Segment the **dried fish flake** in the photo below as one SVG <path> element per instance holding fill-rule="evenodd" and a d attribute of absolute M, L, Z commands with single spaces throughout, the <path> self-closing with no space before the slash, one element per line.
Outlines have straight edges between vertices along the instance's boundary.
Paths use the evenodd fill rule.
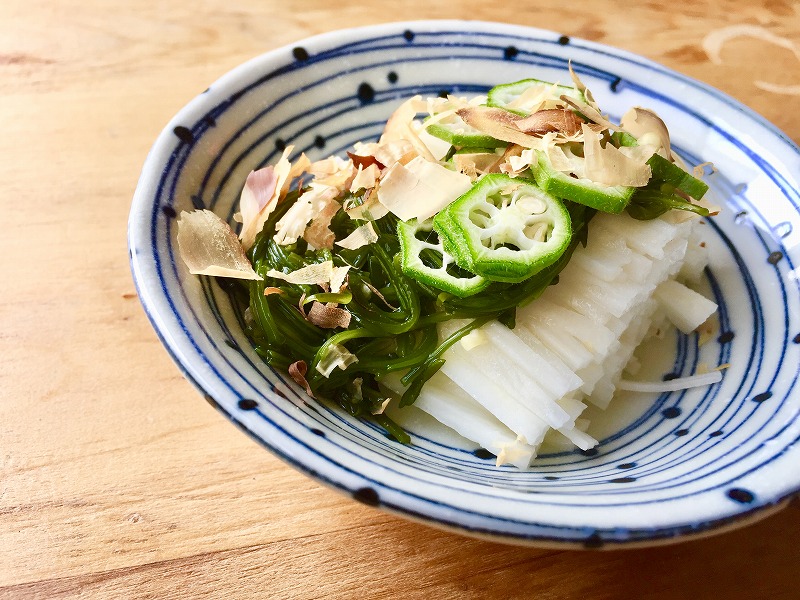
<path fill-rule="evenodd" d="M 263 279 L 255 272 L 246 256 L 237 236 L 226 222 L 209 210 L 197 210 L 190 212 L 182 211 L 177 222 L 178 226 L 177 241 L 180 255 L 192 274 L 253 280 Z"/>

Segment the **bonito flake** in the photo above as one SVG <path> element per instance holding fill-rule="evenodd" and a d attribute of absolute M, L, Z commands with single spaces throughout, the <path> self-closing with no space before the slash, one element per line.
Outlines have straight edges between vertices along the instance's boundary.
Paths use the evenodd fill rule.
<path fill-rule="evenodd" d="M 228 224 L 210 210 L 197 210 L 190 212 L 182 211 L 177 222 L 178 226 L 177 241 L 180 255 L 192 274 L 255 280 L 263 279 L 253 269 L 244 252 L 236 235 Z"/>

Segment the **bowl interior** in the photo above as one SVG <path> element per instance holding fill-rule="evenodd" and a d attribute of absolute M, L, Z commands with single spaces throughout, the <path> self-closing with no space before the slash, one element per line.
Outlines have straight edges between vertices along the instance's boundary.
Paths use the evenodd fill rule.
<path fill-rule="evenodd" d="M 548 32 L 486 23 L 416 22 L 326 34 L 257 58 L 222 78 L 176 115 L 149 155 L 132 208 L 129 232 L 132 266 L 143 304 L 161 338 L 189 379 L 236 423 L 291 464 L 361 500 L 436 524 L 511 540 L 560 543 L 642 542 L 699 531 L 777 504 L 798 488 L 800 478 L 789 462 L 797 459 L 799 395 L 795 392 L 800 327 L 794 266 L 798 234 L 798 149 L 770 125 L 720 93 L 634 56 Z M 603 107 L 616 120 L 633 104 L 653 108 L 669 125 L 674 146 L 690 165 L 713 160 L 716 170 L 708 179 L 724 210 L 704 227 L 711 260 L 703 285 L 720 306 L 717 338 L 699 346 L 697 336 L 672 335 L 643 347 L 640 354 L 650 377 L 693 373 L 703 366 L 730 364 L 721 385 L 662 395 L 621 394 L 606 412 L 591 410 L 592 431 L 602 444 L 588 453 L 567 449 L 542 455 L 529 472 L 494 467 L 493 460 L 453 435 L 433 433 L 421 422 L 409 447 L 391 441 L 377 425 L 353 419 L 331 406 L 309 401 L 284 373 L 274 372 L 256 356 L 242 331 L 241 318 L 218 282 L 189 275 L 175 251 L 175 217 L 181 211 L 207 207 L 231 222 L 248 171 L 275 162 L 287 144 L 314 159 L 345 152 L 355 142 L 377 140 L 385 121 L 402 99 L 415 95 L 479 95 L 495 84 L 531 77 L 567 83 L 569 60 Z"/>

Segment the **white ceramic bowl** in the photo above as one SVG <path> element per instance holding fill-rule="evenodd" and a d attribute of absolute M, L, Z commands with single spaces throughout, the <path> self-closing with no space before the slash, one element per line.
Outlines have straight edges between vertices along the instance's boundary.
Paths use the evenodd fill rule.
<path fill-rule="evenodd" d="M 545 31 L 484 22 L 422 21 L 384 25 L 329 33 L 269 52 L 226 74 L 179 112 L 160 135 L 147 158 L 132 206 L 129 225 L 131 264 L 141 301 L 160 338 L 190 381 L 231 421 L 291 465 L 358 500 L 430 524 L 505 541 L 557 546 L 614 547 L 672 541 L 745 523 L 781 507 L 800 487 L 800 394 L 795 386 L 800 362 L 800 305 L 794 264 L 799 260 L 800 151 L 788 138 L 750 110 L 716 90 L 629 53 Z M 631 105 L 651 106 L 668 122 L 676 148 L 690 164 L 711 159 L 719 171 L 709 178 L 725 209 L 709 226 L 710 266 L 707 272 L 708 290 L 720 304 L 721 337 L 699 348 L 695 336 L 670 339 L 667 355 L 653 356 L 655 370 L 690 373 L 700 364 L 732 363 L 721 384 L 707 389 L 619 400 L 608 416 L 598 419 L 599 448 L 589 453 L 571 452 L 542 456 L 528 473 L 495 466 L 478 452 L 421 436 L 409 447 L 390 441 L 377 426 L 351 418 L 330 406 L 309 402 L 285 374 L 271 371 L 253 352 L 225 292 L 213 281 L 189 275 L 175 252 L 175 215 L 182 210 L 206 206 L 230 221 L 247 172 L 276 160 L 285 143 L 315 158 L 343 152 L 355 141 L 374 139 L 398 101 L 413 94 L 434 95 L 444 91 L 470 95 L 483 92 L 493 85 L 529 77 L 566 82 L 569 59 L 602 105 L 616 119 Z"/>

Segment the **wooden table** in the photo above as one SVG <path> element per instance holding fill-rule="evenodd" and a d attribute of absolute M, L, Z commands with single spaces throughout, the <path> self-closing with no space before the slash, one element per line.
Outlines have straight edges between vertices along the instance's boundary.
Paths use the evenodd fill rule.
<path fill-rule="evenodd" d="M 462 18 L 506 21 L 546 28 L 630 50 L 709 83 L 742 100 L 800 142 L 800 97 L 761 90 L 754 80 L 800 86 L 800 62 L 788 47 L 743 37 L 724 45 L 719 66 L 711 63 L 701 43 L 708 32 L 749 23 L 800 47 L 800 5 L 790 0 L 682 2 L 641 2 L 632 7 L 610 0 L 589 3 L 464 1 L 447 8 L 441 3 L 410 0 L 389 8 L 389 3 L 212 0 L 200 1 L 3 0 L 0 4 L 0 207 L 0 594 L 0 598 L 413 598 L 798 598 L 795 574 L 800 563 L 800 511 L 797 504 L 751 527 L 708 539 L 663 548 L 597 553 L 524 549 L 458 537 L 367 508 L 297 473 L 231 426 L 185 381 L 156 338 L 136 298 L 128 266 L 125 231 L 129 205 L 143 159 L 161 127 L 188 100 L 223 73 L 252 56 L 306 36 L 341 27 L 419 18 Z"/>

